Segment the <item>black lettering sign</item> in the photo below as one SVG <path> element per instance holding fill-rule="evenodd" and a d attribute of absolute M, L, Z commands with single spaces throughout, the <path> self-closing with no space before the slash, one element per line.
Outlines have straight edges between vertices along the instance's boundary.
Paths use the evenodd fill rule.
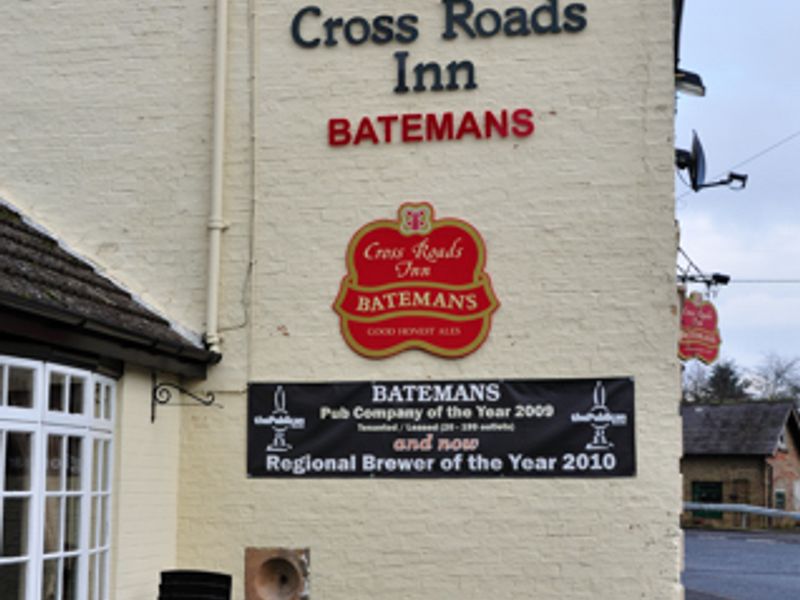
<path fill-rule="evenodd" d="M 248 474 L 252 477 L 549 477 L 618 477 L 635 475 L 634 412 L 634 384 L 631 378 L 597 380 L 364 382 L 316 384 L 252 383 L 248 390 Z"/>

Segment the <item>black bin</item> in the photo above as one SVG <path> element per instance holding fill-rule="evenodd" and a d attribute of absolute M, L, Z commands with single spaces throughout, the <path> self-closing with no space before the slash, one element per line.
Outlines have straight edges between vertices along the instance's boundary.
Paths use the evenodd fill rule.
<path fill-rule="evenodd" d="M 161 572 L 160 579 L 158 600 L 230 600 L 232 577 L 227 574 L 214 572 L 194 570 L 172 570 Z"/>

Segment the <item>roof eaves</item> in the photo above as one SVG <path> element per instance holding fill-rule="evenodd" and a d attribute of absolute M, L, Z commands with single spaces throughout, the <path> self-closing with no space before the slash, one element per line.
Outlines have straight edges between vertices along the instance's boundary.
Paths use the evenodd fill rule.
<path fill-rule="evenodd" d="M 158 353 L 209 365 L 218 363 L 221 358 L 220 354 L 205 349 L 201 337 L 176 323 L 131 292 L 92 261 L 74 251 L 41 225 L 29 219 L 0 195 L 0 205 L 15 215 L 16 220 L 32 230 L 45 241 L 56 244 L 58 248 L 77 263 L 82 265 L 129 297 L 132 302 L 153 317 L 162 320 L 165 328 L 173 333 L 172 337 L 185 340 L 185 344 L 151 336 L 146 333 L 134 332 L 119 326 L 31 299 L 0 292 L 0 305 L 34 316 L 54 321 L 96 335 L 103 336 L 123 345 L 132 345 Z"/>
<path fill-rule="evenodd" d="M 41 305 L 0 294 L 0 306 L 11 308 L 38 317 L 49 319 L 97 335 L 109 338 L 123 345 L 132 345 L 148 349 L 153 352 L 164 354 L 210 364 L 216 364 L 221 359 L 221 355 L 197 346 L 186 344 L 171 343 L 141 334 L 134 334 L 124 329 L 82 317 L 78 317 L 71 313 L 48 306 Z"/>

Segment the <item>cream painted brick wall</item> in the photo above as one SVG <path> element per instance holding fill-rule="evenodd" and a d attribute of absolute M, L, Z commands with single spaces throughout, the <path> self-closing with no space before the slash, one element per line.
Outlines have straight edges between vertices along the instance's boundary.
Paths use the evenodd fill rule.
<path fill-rule="evenodd" d="M 428 59 L 470 58 L 478 65 L 478 91 L 393 95 L 392 47 L 369 47 L 302 50 L 292 45 L 287 30 L 295 4 L 262 4 L 257 94 L 257 264 L 254 296 L 260 304 L 254 316 L 253 376 L 336 378 L 343 370 L 370 378 L 377 371 L 459 371 L 472 374 L 574 375 L 578 371 L 609 372 L 609 361 L 620 360 L 616 373 L 628 373 L 627 341 L 618 332 L 637 328 L 637 343 L 669 343 L 672 265 L 674 245 L 672 200 L 672 94 L 669 52 L 669 10 L 658 3 L 589 3 L 589 28 L 580 34 L 520 39 L 465 40 L 447 43 L 438 39 L 439 2 L 419 1 L 404 4 L 403 10 L 421 14 L 421 39 L 407 48 L 413 56 Z M 489 271 L 503 307 L 495 317 L 489 345 L 474 356 L 447 366 L 418 352 L 376 364 L 349 353 L 335 332 L 336 316 L 327 309 L 344 273 L 343 255 L 349 238 L 360 225 L 377 218 L 392 218 L 402 200 L 429 199 L 440 214 L 472 221 L 487 241 Z M 325 124 L 328 117 L 509 107 L 530 106 L 537 114 L 537 133 L 530 139 L 331 149 L 325 143 Z M 380 13 L 372 2 L 340 2 L 325 6 L 327 16 Z M 543 346 L 551 353 L 546 364 L 541 361 Z M 665 310 L 654 329 L 651 316 Z M 564 341 L 581 340 L 581 349 Z"/>
<path fill-rule="evenodd" d="M 205 229 L 209 202 L 211 111 L 214 9 L 213 0 L 182 1 L 113 0 L 76 3 L 51 0 L 28 2 L 14 0 L 0 4 L 0 105 L 3 113 L 0 122 L 0 189 L 8 200 L 67 241 L 70 246 L 104 267 L 111 275 L 190 328 L 203 330 L 207 254 Z"/>
<path fill-rule="evenodd" d="M 406 48 L 417 60 L 473 59 L 478 69 L 478 91 L 393 95 L 393 46 L 300 50 L 289 39 L 290 16 L 305 4 L 255 2 L 254 114 L 255 144 L 254 268 L 249 316 L 249 379 L 276 381 L 634 376 L 636 380 L 638 476 L 620 480 L 411 481 L 247 480 L 244 474 L 246 397 L 226 386 L 225 410 L 186 412 L 182 451 L 180 559 L 185 566 L 203 565 L 235 573 L 235 598 L 242 598 L 243 549 L 247 546 L 310 547 L 313 597 L 320 598 L 657 598 L 680 598 L 680 440 L 674 265 L 671 19 L 669 2 L 588 2 L 589 26 L 583 33 L 518 40 L 439 41 L 439 2 L 415 0 L 398 7 L 354 0 L 319 3 L 326 16 L 419 13 L 421 38 Z M 430 200 L 440 215 L 468 219 L 486 239 L 489 272 L 502 305 L 485 346 L 464 360 L 446 361 L 413 351 L 381 362 L 362 359 L 345 346 L 331 305 L 345 272 L 344 251 L 353 232 L 370 220 L 393 217 L 400 202 Z M 528 139 L 332 149 L 325 144 L 325 124 L 329 117 L 510 108 L 529 106 L 536 112 L 537 133 Z M 242 181 L 230 182 L 227 189 L 239 197 L 227 211 L 247 215 Z M 238 165 L 247 159 L 249 148 L 235 143 L 229 147 Z M 233 30 L 241 33 L 248 16 L 235 4 Z M 248 87 L 240 73 L 230 81 L 234 97 Z M 495 2 L 478 4 L 497 8 L 524 3 Z"/>
<path fill-rule="evenodd" d="M 208 216 L 214 14 L 213 1 L 110 0 L 80 3 L 45 0 L 41 2 L 0 2 L 0 107 L 0 165 L 0 189 L 4 197 L 97 264 L 118 281 L 179 322 L 199 332 L 203 329 L 206 270 L 206 221 Z M 177 517 L 180 414 L 178 409 L 164 409 L 154 425 L 149 424 L 150 374 L 129 368 L 120 384 L 114 496 L 112 592 L 114 600 L 138 600 L 156 597 L 159 571 L 177 565 Z"/>
<path fill-rule="evenodd" d="M 150 423 L 151 374 L 147 371 L 129 367 L 118 386 L 118 424 L 115 436 L 115 460 L 112 576 L 114 600 L 141 600 L 145 598 L 155 598 L 158 592 L 159 571 L 177 566 L 177 539 L 179 459 L 180 409 L 170 406 L 159 409 L 155 423 Z"/>
<path fill-rule="evenodd" d="M 235 575 L 235 598 L 242 599 L 243 547 L 281 545 L 311 548 L 313 597 L 329 599 L 614 598 L 679 599 L 680 436 L 674 268 L 671 3 L 653 0 L 587 0 L 589 27 L 578 35 L 444 42 L 439 39 L 441 4 L 435 0 L 383 4 L 365 0 L 332 0 L 318 3 L 328 16 L 412 12 L 422 16 L 421 39 L 407 48 L 413 60 L 473 59 L 478 69 L 478 91 L 393 95 L 393 46 L 302 51 L 288 37 L 289 18 L 306 2 L 231 0 L 230 60 L 222 314 L 224 360 L 197 389 L 217 390 L 223 410 L 162 410 L 154 427 L 149 422 L 149 376 L 130 370 L 122 385 L 122 419 L 117 441 L 116 600 L 152 597 L 158 571 L 172 565 L 225 570 Z M 212 1 L 111 0 L 77 4 L 48 0 L 0 5 L 0 72 L 4 72 L 0 190 L 12 201 L 171 316 L 198 331 L 203 329 L 214 14 Z M 621 376 L 636 377 L 638 476 L 620 480 L 250 481 L 245 478 L 245 388 L 247 380 L 310 381 L 374 379 Z M 487 242 L 489 272 L 502 305 L 484 347 L 464 360 L 445 361 L 414 351 L 383 361 L 362 360 L 344 345 L 331 305 L 344 272 L 344 252 L 352 233 L 369 220 L 392 217 L 406 200 L 429 200 L 440 215 L 471 221 Z M 325 121 L 332 116 L 533 107 L 538 130 L 531 139 L 332 149 L 325 144 Z M 537 2 L 496 0 L 477 7 L 536 6 Z"/>

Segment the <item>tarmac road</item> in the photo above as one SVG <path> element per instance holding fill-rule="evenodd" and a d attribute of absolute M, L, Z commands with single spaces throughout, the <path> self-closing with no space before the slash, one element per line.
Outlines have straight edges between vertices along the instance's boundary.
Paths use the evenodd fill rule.
<path fill-rule="evenodd" d="M 788 600 L 800 598 L 800 533 L 790 532 L 721 532 L 686 530 L 685 535 L 685 570 L 682 578 L 686 591 L 686 600 Z"/>

